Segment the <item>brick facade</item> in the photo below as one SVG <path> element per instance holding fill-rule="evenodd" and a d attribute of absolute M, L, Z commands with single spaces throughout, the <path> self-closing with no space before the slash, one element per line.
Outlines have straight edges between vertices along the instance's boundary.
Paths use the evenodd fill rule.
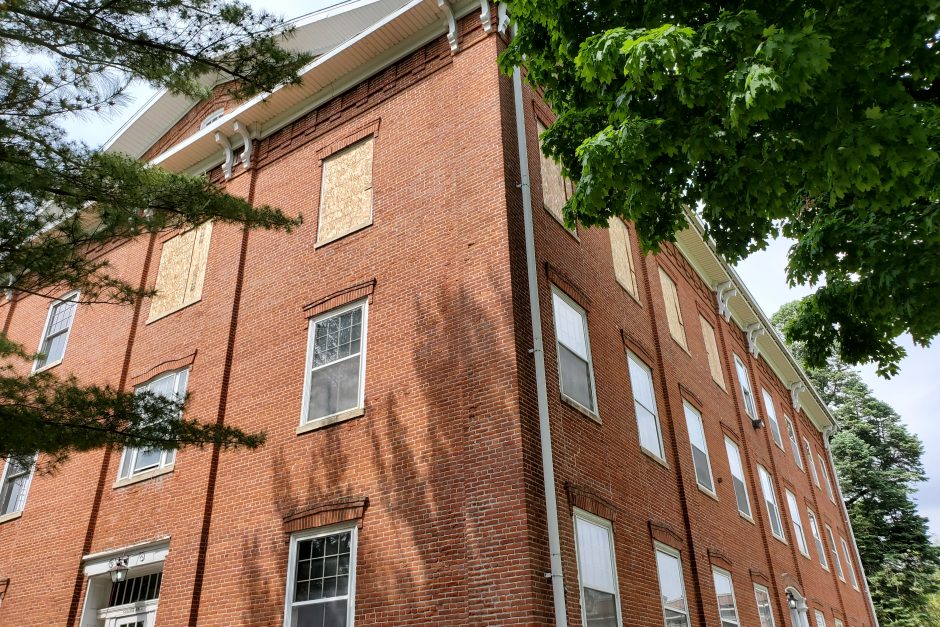
<path fill-rule="evenodd" d="M 214 225 L 201 300 L 148 323 L 148 306 L 79 305 L 59 374 L 129 389 L 161 372 L 189 366 L 187 417 L 267 432 L 267 443 L 257 451 L 181 450 L 170 473 L 117 486 L 120 449 L 74 455 L 56 474 L 35 476 L 21 517 L 0 523 L 0 581 L 9 580 L 0 607 L 0 625 L 83 625 L 88 583 L 82 557 L 169 537 L 157 615 L 158 625 L 282 625 L 291 533 L 338 523 L 357 527 L 355 625 L 546 625 L 553 624 L 538 422 L 511 81 L 495 65 L 503 36 L 485 33 L 474 13 L 459 22 L 460 51 L 452 55 L 443 35 L 394 61 L 359 85 L 257 142 L 254 166 L 225 181 L 218 168 L 209 174 L 231 193 L 305 217 L 303 225 L 290 235 Z M 864 595 L 819 565 L 805 519 L 811 558 L 798 553 L 783 489 L 788 488 L 840 537 L 851 538 L 840 510 L 792 460 L 782 412 L 825 458 L 822 432 L 790 402 L 790 393 L 762 357 L 752 357 L 742 328 L 719 317 L 714 293 L 677 247 L 643 258 L 631 228 L 638 297 L 630 296 L 615 278 L 609 234 L 600 228 L 567 232 L 541 205 L 537 123 L 551 113 L 527 87 L 525 103 L 554 459 L 569 625 L 582 625 L 572 508 L 581 509 L 612 522 L 623 625 L 663 625 L 653 542 L 680 550 L 692 626 L 720 625 L 711 571 L 713 564 L 732 573 L 741 624 L 758 624 L 754 582 L 770 589 L 776 625 L 790 625 L 784 590 L 792 586 L 827 617 L 853 627 L 874 626 Z M 369 301 L 364 411 L 357 417 L 299 434 L 309 318 L 359 298 Z M 321 158 L 364 128 L 374 128 L 372 225 L 316 248 Z M 551 291 L 554 284 L 586 309 L 599 412 L 597 421 L 560 398 Z M 652 369 L 666 463 L 640 452 L 625 351 L 634 353 Z M 107 254 L 115 273 L 133 284 L 154 285 L 163 237 L 151 236 L 126 243 Z M 3 329 L 30 350 L 38 344 L 49 301 L 29 295 L 0 305 Z M 742 409 L 733 354 L 747 363 L 760 414 L 765 417 L 761 387 L 772 394 L 784 432 L 783 450 L 772 441 L 769 428 L 755 429 Z M 682 403 L 693 405 L 702 414 L 717 498 L 697 488 Z M 724 445 L 724 435 L 740 445 L 754 521 L 738 515 Z M 676 281 L 689 350 L 671 339 L 658 276 L 660 266 Z M 151 157 L 185 137 L 229 96 L 220 88 L 211 102 L 200 104 L 151 148 Z M 772 537 L 757 475 L 757 463 L 772 474 L 788 543 Z M 697 316 L 714 326 L 727 390 L 713 382 Z"/>

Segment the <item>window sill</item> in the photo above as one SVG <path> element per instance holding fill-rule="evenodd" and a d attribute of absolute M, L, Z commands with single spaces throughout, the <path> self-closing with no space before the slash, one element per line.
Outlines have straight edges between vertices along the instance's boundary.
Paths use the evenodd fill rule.
<path fill-rule="evenodd" d="M 573 408 L 590 419 L 598 424 L 602 424 L 601 418 L 595 413 L 585 407 L 575 400 L 560 392 L 560 396 L 563 403 Z"/>
<path fill-rule="evenodd" d="M 23 513 L 21 509 L 20 511 L 13 512 L 0 516 L 0 524 L 1 524 L 15 520 L 21 517 Z"/>
<path fill-rule="evenodd" d="M 753 525 L 757 525 L 752 516 L 749 516 L 739 510 L 738 509 L 739 516 L 746 521 Z"/>
<path fill-rule="evenodd" d="M 716 502 L 720 502 L 716 493 L 707 489 L 700 484 L 696 483 L 697 487 L 699 491 L 715 501 Z"/>
<path fill-rule="evenodd" d="M 373 221 L 370 216 L 369 222 L 358 225 L 322 241 L 318 239 L 314 246 L 315 250 L 360 231 L 373 225 Z"/>
<path fill-rule="evenodd" d="M 556 223 L 560 225 L 564 230 L 566 232 L 577 241 L 578 241 L 580 244 L 581 240 L 577 232 L 577 227 L 573 230 L 569 230 L 565 225 L 563 221 L 552 211 L 546 206 L 545 206 L 543 201 L 543 207 L 544 211 L 548 213 Z"/>
<path fill-rule="evenodd" d="M 113 484 L 113 488 L 119 488 L 149 480 L 156 477 L 168 474 L 173 472 L 175 467 L 175 463 L 167 466 L 142 472 L 127 478 L 119 479 Z"/>
<path fill-rule="evenodd" d="M 641 452 L 649 458 L 664 468 L 668 469 L 669 467 L 666 461 L 654 452 L 646 448 L 641 445 L 640 448 Z"/>
<path fill-rule="evenodd" d="M 322 418 L 316 419 L 307 423 L 300 425 L 296 430 L 297 435 L 327 427 L 335 424 L 363 416 L 365 412 L 364 407 L 359 407 Z"/>
<path fill-rule="evenodd" d="M 637 294 L 634 294 L 633 290 L 618 279 L 615 279 L 617 283 L 623 290 L 626 293 L 636 302 L 636 304 L 642 308 L 643 306 Z"/>
<path fill-rule="evenodd" d="M 32 372 L 32 374 L 37 374 L 49 370 L 58 366 L 63 363 L 63 358 L 58 360 L 47 364 L 39 368 L 35 368 Z"/>
<path fill-rule="evenodd" d="M 160 320 L 180 311 L 198 303 L 201 302 L 201 298 L 198 299 L 193 301 L 179 306 L 175 308 L 165 312 L 155 317 L 150 317 L 145 323 L 146 326 Z"/>
<path fill-rule="evenodd" d="M 772 537 L 783 544 L 789 546 L 789 545 L 786 539 L 772 532 L 771 533 Z"/>

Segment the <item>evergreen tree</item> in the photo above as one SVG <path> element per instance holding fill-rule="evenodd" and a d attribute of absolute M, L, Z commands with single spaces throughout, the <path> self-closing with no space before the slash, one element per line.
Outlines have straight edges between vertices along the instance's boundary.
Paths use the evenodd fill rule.
<path fill-rule="evenodd" d="M 830 442 L 840 484 L 879 618 L 882 627 L 926 627 L 936 618 L 929 606 L 929 598 L 940 591 L 940 549 L 930 542 L 927 519 L 917 513 L 913 495 L 918 483 L 926 479 L 922 458 L 924 450 L 920 439 L 908 430 L 895 410 L 875 397 L 856 371 L 832 355 L 824 367 L 806 369 L 810 379 L 834 415 L 840 428 Z M 772 318 L 779 329 L 797 314 L 799 302 L 791 302 L 781 308 Z M 805 346 L 798 342 L 790 345 L 794 355 L 802 362 L 806 353 Z"/>
<path fill-rule="evenodd" d="M 310 55 L 284 50 L 279 39 L 291 33 L 280 20 L 263 12 L 257 13 L 236 0 L 163 0 L 157 3 L 134 0 L 4 0 L 0 2 L 0 283 L 14 299 L 28 293 L 54 299 L 69 290 L 80 290 L 80 303 L 130 304 L 153 294 L 118 279 L 98 253 L 139 235 L 187 228 L 210 219 L 253 227 L 288 230 L 299 221 L 269 206 L 256 207 L 222 192 L 202 177 L 171 173 L 119 154 L 104 154 L 67 139 L 59 123 L 66 116 L 82 116 L 91 123 L 123 104 L 129 82 L 139 80 L 199 102 L 217 84 L 226 83 L 237 100 L 268 91 L 283 83 L 295 83 Z M 47 372 L 27 376 L 33 355 L 0 334 L 0 456 L 26 464 L 39 451 L 47 464 L 55 464 L 71 453 L 112 444 L 166 448 L 191 445 L 258 446 L 264 435 L 182 419 L 179 402 L 106 386 L 91 386 Z"/>

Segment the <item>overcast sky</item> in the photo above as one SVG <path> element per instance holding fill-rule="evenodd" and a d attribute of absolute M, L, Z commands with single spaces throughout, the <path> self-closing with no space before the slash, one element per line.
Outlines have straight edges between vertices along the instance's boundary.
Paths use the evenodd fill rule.
<path fill-rule="evenodd" d="M 935 537 L 940 537 L 940 421 L 933 413 L 933 397 L 937 393 L 940 368 L 940 343 L 935 341 L 929 349 L 915 347 L 906 337 L 903 343 L 908 351 L 908 357 L 902 362 L 901 373 L 891 380 L 885 380 L 875 375 L 874 368 L 870 366 L 861 368 L 863 378 L 873 389 L 878 397 L 895 408 L 912 431 L 919 435 L 925 445 L 924 463 L 930 480 L 919 489 L 918 498 L 921 513 L 930 518 L 932 531 Z M 779 239 L 766 250 L 751 256 L 737 268 L 748 288 L 768 315 L 772 315 L 782 304 L 805 295 L 811 291 L 805 287 L 790 288 L 785 281 L 786 254 L 790 244 Z M 148 86 L 136 86 L 132 91 L 133 102 L 107 120 L 67 120 L 64 125 L 71 136 L 94 146 L 100 146 L 154 93 Z M 251 5 L 262 6 L 270 12 L 292 18 L 338 3 L 332 0 L 248 0 Z"/>

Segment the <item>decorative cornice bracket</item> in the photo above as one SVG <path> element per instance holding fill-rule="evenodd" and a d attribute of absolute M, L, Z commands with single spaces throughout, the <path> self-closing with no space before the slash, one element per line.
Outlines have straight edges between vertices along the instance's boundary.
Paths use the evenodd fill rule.
<path fill-rule="evenodd" d="M 215 134 L 215 141 L 224 149 L 225 160 L 223 166 L 223 172 L 225 180 L 231 179 L 234 160 L 234 153 L 230 142 L 227 136 L 218 131 Z"/>
<path fill-rule="evenodd" d="M 791 401 L 795 412 L 799 413 L 801 409 L 801 403 L 798 396 L 807 389 L 803 381 L 797 381 L 789 386 L 791 397 Z"/>
<path fill-rule="evenodd" d="M 481 9 L 481 13 L 480 17 L 484 31 L 488 34 L 493 33 L 492 18 L 489 1 L 487 0 L 480 0 Z"/>
<path fill-rule="evenodd" d="M 504 3 L 499 3 L 497 6 L 497 31 L 505 35 L 509 28 L 509 19 L 507 7 Z"/>
<path fill-rule="evenodd" d="M 242 137 L 243 141 L 243 149 L 240 155 L 240 160 L 245 170 L 251 168 L 251 160 L 253 149 L 253 140 L 258 136 L 257 127 L 249 127 L 236 120 L 233 125 L 234 131 Z"/>
<path fill-rule="evenodd" d="M 759 350 L 757 343 L 757 338 L 766 333 L 766 330 L 760 322 L 756 322 L 749 325 L 744 329 L 747 335 L 749 350 L 754 357 L 758 357 Z"/>
<path fill-rule="evenodd" d="M 718 309 L 718 313 L 724 318 L 726 322 L 730 322 L 731 314 L 729 302 L 732 297 L 739 293 L 731 280 L 716 285 L 716 296 Z"/>
<path fill-rule="evenodd" d="M 453 9 L 449 0 L 438 0 L 438 5 L 444 13 L 448 29 L 446 36 L 451 49 L 452 54 L 457 52 L 459 47 L 458 36 L 458 29 Z"/>

